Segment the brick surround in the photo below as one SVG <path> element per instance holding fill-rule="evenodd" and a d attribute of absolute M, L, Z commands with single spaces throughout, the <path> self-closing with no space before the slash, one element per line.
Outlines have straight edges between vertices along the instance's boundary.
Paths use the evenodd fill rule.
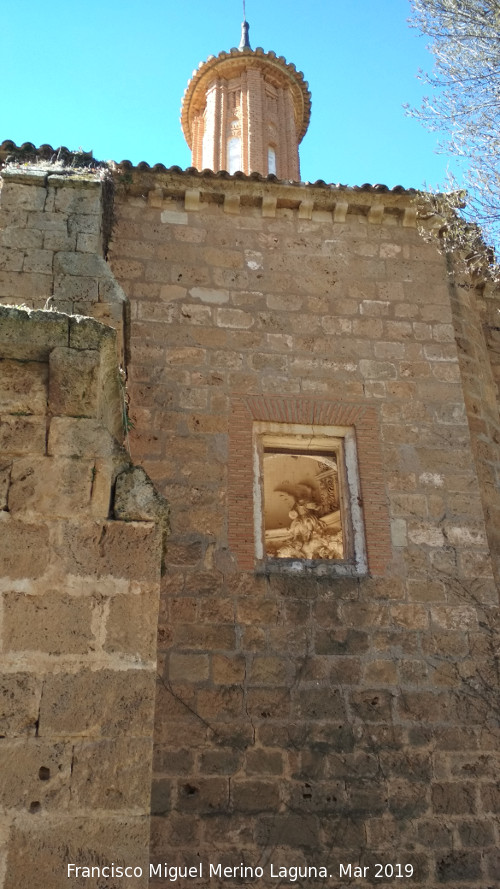
<path fill-rule="evenodd" d="M 228 483 L 228 542 L 241 570 L 253 570 L 255 563 L 255 551 L 253 509 L 253 486 L 254 478 L 252 432 L 252 421 L 262 421 L 324 426 L 353 426 L 356 434 L 360 479 L 366 530 L 369 572 L 374 575 L 383 575 L 391 558 L 390 530 L 384 479 L 384 472 L 379 435 L 379 422 L 376 408 L 337 401 L 313 400 L 295 397 L 265 396 L 234 397 L 231 406 L 229 434 Z"/>

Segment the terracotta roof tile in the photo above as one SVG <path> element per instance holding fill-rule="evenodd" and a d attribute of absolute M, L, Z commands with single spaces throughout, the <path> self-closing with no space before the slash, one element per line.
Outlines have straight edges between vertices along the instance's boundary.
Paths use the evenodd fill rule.
<path fill-rule="evenodd" d="M 365 183 L 359 186 L 350 186 L 338 183 L 328 183 L 321 179 L 311 182 L 297 182 L 289 180 L 279 180 L 275 174 L 263 175 L 255 171 L 249 175 L 239 172 L 231 175 L 225 170 L 217 172 L 206 170 L 200 171 L 193 167 L 189 167 L 184 170 L 178 165 L 167 167 L 162 163 L 157 163 L 152 166 L 144 160 L 134 166 L 130 160 L 125 159 L 119 162 L 104 162 L 94 159 L 91 152 L 72 152 L 64 146 L 57 148 L 44 144 L 38 147 L 28 141 L 19 146 L 11 140 L 4 140 L 0 145 L 0 163 L 9 160 L 57 160 L 67 164 L 98 167 L 113 166 L 122 171 L 132 171 L 160 173 L 168 172 L 204 178 L 212 178 L 276 183 L 285 185 L 331 189 L 342 189 L 375 193 L 414 194 L 419 190 L 412 188 L 407 189 L 400 185 L 390 188 L 386 185 Z"/>

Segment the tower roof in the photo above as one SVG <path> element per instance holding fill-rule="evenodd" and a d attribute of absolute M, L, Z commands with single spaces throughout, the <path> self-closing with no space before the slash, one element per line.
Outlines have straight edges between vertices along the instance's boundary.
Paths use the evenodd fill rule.
<path fill-rule="evenodd" d="M 241 74 L 244 70 L 255 67 L 264 71 L 267 80 L 278 87 L 286 86 L 291 92 L 293 104 L 297 143 L 301 142 L 309 124 L 311 109 L 311 94 L 303 75 L 292 63 L 287 63 L 284 57 L 279 57 L 272 51 L 266 53 L 260 46 L 255 50 L 245 46 L 241 49 L 232 48 L 229 52 L 222 52 L 217 56 L 210 56 L 205 62 L 201 62 L 193 74 L 184 93 L 181 109 L 181 123 L 185 139 L 192 150 L 193 118 L 205 107 L 207 89 L 215 77 L 230 79 Z"/>

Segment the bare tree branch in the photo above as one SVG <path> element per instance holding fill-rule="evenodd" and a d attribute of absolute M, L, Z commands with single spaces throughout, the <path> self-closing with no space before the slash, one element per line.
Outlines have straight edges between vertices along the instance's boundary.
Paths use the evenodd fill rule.
<path fill-rule="evenodd" d="M 465 184 L 467 191 L 466 205 L 462 209 L 464 218 L 480 225 L 485 239 L 498 250 L 500 246 L 500 0 L 410 0 L 414 12 L 409 24 L 431 38 L 429 48 L 435 58 L 435 68 L 431 74 L 421 74 L 422 79 L 432 88 L 432 96 L 424 98 L 421 108 L 407 110 L 430 130 L 442 132 L 444 139 L 442 147 L 466 162 Z M 466 228 L 462 228 L 458 247 L 467 249 Z M 456 196 L 450 201 L 449 213 L 457 212 Z M 457 184 L 451 180 L 445 188 L 457 192 Z M 441 209 L 445 208 L 445 196 L 441 196 Z M 473 236 L 477 242 L 477 229 Z"/>

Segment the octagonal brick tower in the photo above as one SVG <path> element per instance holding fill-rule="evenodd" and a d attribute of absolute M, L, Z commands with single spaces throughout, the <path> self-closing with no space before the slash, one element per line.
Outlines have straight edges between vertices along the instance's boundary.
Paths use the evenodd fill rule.
<path fill-rule="evenodd" d="M 275 174 L 281 179 L 300 180 L 298 147 L 308 127 L 311 107 L 311 96 L 302 73 L 273 52 L 265 53 L 262 48 L 251 49 L 248 38 L 248 22 L 242 24 L 242 36 L 239 48 L 210 57 L 199 65 L 188 84 L 182 101 L 181 120 L 184 135 L 192 153 L 192 165 L 198 169 L 226 170 L 232 174 L 239 170 L 247 174 L 258 172 L 264 175 Z"/>

